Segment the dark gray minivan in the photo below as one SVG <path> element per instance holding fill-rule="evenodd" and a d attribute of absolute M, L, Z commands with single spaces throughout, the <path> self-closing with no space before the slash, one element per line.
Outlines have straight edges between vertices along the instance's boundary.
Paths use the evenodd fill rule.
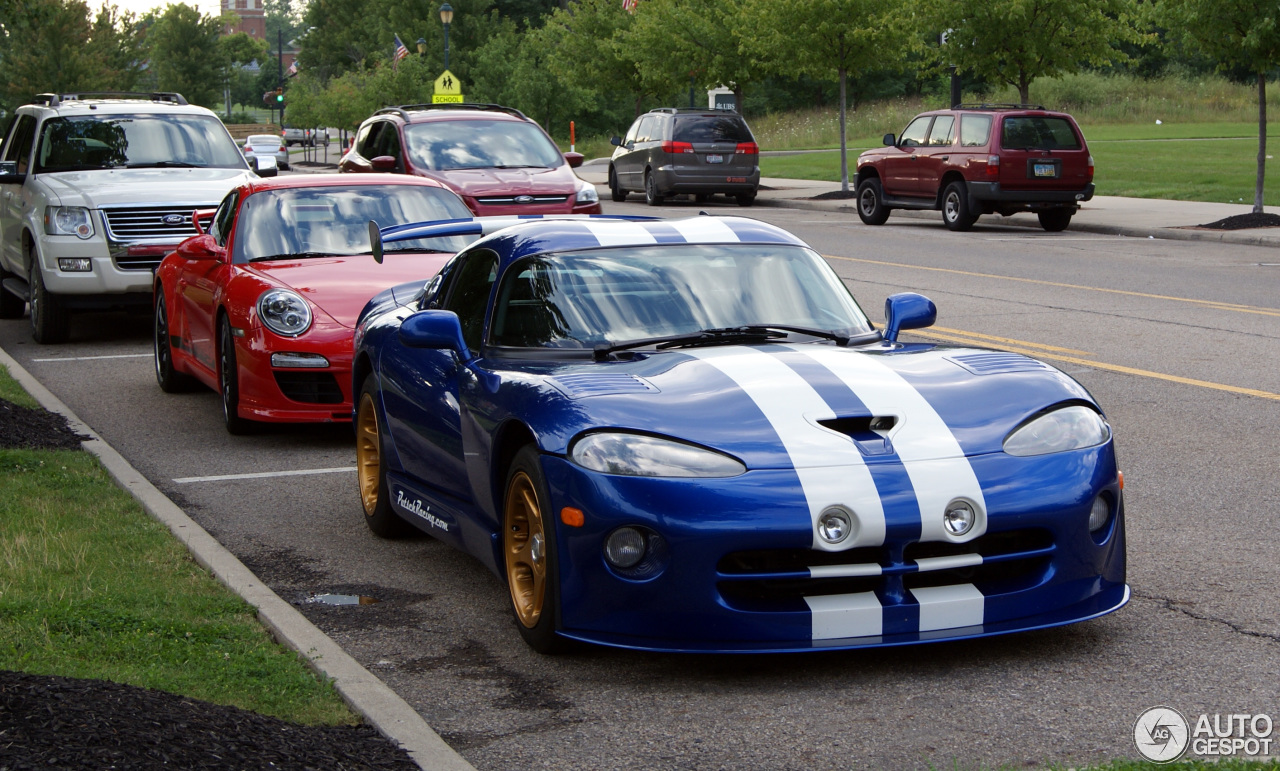
<path fill-rule="evenodd" d="M 739 205 L 748 206 L 754 202 L 760 182 L 758 146 L 744 119 L 732 110 L 657 108 L 637 118 L 624 138 L 612 137 L 610 142 L 617 147 L 610 160 L 609 183 L 613 202 L 624 201 L 629 191 L 643 191 L 650 206 L 660 205 L 669 195 L 692 194 L 698 202 L 704 202 L 712 195 L 721 193 L 734 197 Z"/>

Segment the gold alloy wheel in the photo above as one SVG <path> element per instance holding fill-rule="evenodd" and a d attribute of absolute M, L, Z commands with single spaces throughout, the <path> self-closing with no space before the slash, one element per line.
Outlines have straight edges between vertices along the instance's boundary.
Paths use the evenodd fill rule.
<path fill-rule="evenodd" d="M 543 520 L 533 481 L 525 471 L 518 471 L 510 482 L 505 501 L 503 542 L 508 583 L 516 614 L 524 627 L 531 629 L 538 625 L 546 594 L 546 538 Z"/>
<path fill-rule="evenodd" d="M 378 501 L 380 482 L 380 440 L 375 408 L 372 396 L 366 393 L 361 396 L 356 422 L 357 466 L 361 499 L 366 516 L 371 516 L 375 513 Z"/>

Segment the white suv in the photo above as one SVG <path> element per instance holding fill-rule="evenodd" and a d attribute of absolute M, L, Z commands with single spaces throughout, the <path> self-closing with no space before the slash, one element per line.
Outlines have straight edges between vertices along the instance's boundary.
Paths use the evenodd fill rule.
<path fill-rule="evenodd" d="M 28 300 L 34 339 L 41 344 L 66 341 L 72 312 L 151 304 L 153 272 L 165 254 L 186 238 L 197 233 L 192 217 L 195 209 L 215 209 L 227 192 L 254 176 L 253 171 L 221 121 L 210 110 L 190 104 L 178 93 L 37 95 L 35 103 L 17 108 L 6 132 L 0 162 L 0 318 L 20 318 Z"/>

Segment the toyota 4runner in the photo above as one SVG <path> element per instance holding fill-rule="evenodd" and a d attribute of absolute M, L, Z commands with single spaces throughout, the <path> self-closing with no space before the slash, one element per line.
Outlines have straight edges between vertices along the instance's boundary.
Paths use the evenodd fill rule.
<path fill-rule="evenodd" d="M 1033 105 L 969 104 L 946 110 L 929 111 L 918 116 L 896 137 L 891 133 L 884 136 L 885 147 L 862 152 L 857 163 L 856 190 L 858 213 L 864 224 L 882 225 L 893 209 L 939 209 L 949 230 L 967 231 L 981 214 L 1034 211 L 1046 232 L 1064 230 L 1081 203 L 1093 198 L 1094 163 L 1081 130 L 1070 115 Z"/>
<path fill-rule="evenodd" d="M 215 209 L 227 192 L 254 174 L 222 122 L 208 109 L 191 105 L 178 93 L 39 94 L 34 103 L 17 108 L 7 130 L 0 158 L 0 319 L 20 318 L 28 301 L 33 335 L 40 344 L 66 341 L 72 312 L 151 305 L 153 272 L 165 254 L 197 231 L 192 219 L 195 209 Z"/>

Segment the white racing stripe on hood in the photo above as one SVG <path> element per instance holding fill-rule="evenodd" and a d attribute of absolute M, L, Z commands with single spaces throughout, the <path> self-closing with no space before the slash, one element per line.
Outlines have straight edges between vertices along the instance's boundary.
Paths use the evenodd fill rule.
<path fill-rule="evenodd" d="M 943 525 L 943 514 L 948 503 L 959 496 L 977 504 L 979 512 L 972 530 L 964 536 L 965 542 L 982 535 L 986 527 L 986 506 L 981 487 L 970 463 L 948 426 L 923 396 L 900 375 L 870 355 L 825 346 L 794 345 L 789 348 L 807 355 L 839 377 L 876 416 L 894 415 L 899 419 L 889 435 L 895 452 L 910 477 L 921 513 L 923 541 L 952 541 Z"/>
<path fill-rule="evenodd" d="M 637 245 L 648 245 L 657 243 L 656 238 L 646 229 L 637 223 L 621 221 L 596 221 L 586 220 L 581 223 L 596 237 L 601 247 Z"/>
<path fill-rule="evenodd" d="M 794 370 L 772 355 L 741 347 L 724 347 L 715 349 L 683 351 L 688 355 L 712 365 L 734 381 L 753 401 L 764 414 L 783 443 L 801 483 L 814 527 L 813 548 L 830 552 L 883 544 L 886 530 L 883 507 L 875 484 L 861 454 L 849 438 L 821 428 L 811 421 L 834 418 L 835 414 L 817 392 Z M 858 521 L 855 531 L 846 541 L 834 547 L 816 537 L 816 520 L 823 510 L 832 505 L 842 505 L 853 511 Z"/>
<path fill-rule="evenodd" d="M 740 240 L 736 233 L 727 225 L 716 217 L 706 216 L 674 221 L 667 223 L 677 230 L 689 243 L 714 243 L 739 242 Z"/>

